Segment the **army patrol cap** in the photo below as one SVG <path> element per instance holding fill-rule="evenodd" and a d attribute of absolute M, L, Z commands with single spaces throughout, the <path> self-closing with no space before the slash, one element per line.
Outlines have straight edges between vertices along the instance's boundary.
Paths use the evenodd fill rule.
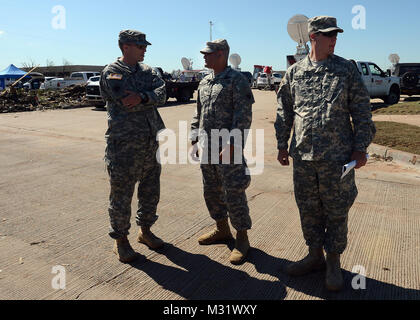
<path fill-rule="evenodd" d="M 119 41 L 124 44 L 129 43 L 133 43 L 139 45 L 152 45 L 146 39 L 146 35 L 143 33 L 139 31 L 135 30 L 124 30 L 119 33 Z"/>
<path fill-rule="evenodd" d="M 203 54 L 207 53 L 211 53 L 215 52 L 219 50 L 225 51 L 229 51 L 230 49 L 228 43 L 225 39 L 218 39 L 211 42 L 207 42 L 206 45 L 206 47 L 199 52 Z"/>
<path fill-rule="evenodd" d="M 337 22 L 336 18 L 328 16 L 318 16 L 312 18 L 308 20 L 308 30 L 309 34 L 320 32 L 325 33 L 333 31 L 336 31 L 342 33 L 345 31 L 337 26 Z"/>

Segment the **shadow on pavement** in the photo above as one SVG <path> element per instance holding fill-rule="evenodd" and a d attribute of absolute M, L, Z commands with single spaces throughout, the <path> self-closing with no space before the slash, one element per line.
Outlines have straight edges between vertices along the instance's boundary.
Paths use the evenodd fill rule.
<path fill-rule="evenodd" d="M 170 244 L 165 244 L 165 247 L 158 252 L 163 254 L 173 263 L 180 267 L 168 266 L 148 260 L 139 259 L 130 265 L 146 273 L 158 284 L 163 288 L 171 291 L 181 296 L 186 299 L 199 300 L 218 300 L 225 299 L 246 300 L 250 299 L 255 300 L 277 300 L 284 299 L 286 295 L 286 291 L 284 285 L 279 281 L 262 280 L 251 277 L 247 273 L 219 263 L 211 259 L 205 255 L 189 253 Z"/>
<path fill-rule="evenodd" d="M 158 251 L 179 267 L 164 265 L 150 260 L 139 259 L 129 265 L 144 272 L 163 288 L 179 295 L 186 299 L 197 300 L 284 300 L 287 294 L 286 287 L 291 288 L 308 296 L 329 300 L 420 300 L 420 290 L 408 289 L 366 277 L 366 290 L 354 290 L 351 286 L 352 280 L 356 275 L 346 270 L 342 270 L 346 287 L 339 293 L 328 292 L 325 288 L 325 272 L 318 272 L 300 277 L 290 277 L 282 271 L 291 261 L 272 256 L 256 248 L 251 248 L 246 262 L 254 265 L 257 272 L 275 277 L 276 281 L 262 280 L 252 277 L 246 272 L 218 263 L 205 255 L 189 253 L 171 244 L 165 244 L 164 248 Z M 234 246 L 230 242 L 228 247 Z M 229 256 L 227 252 L 225 259 Z"/>
<path fill-rule="evenodd" d="M 402 101 L 407 102 L 420 101 L 420 97 L 418 96 L 413 96 L 409 97 L 404 98 L 404 100 Z"/>
<path fill-rule="evenodd" d="M 99 106 L 95 106 L 90 110 L 95 111 L 107 111 L 106 107 L 104 105 L 103 107 Z"/>
<path fill-rule="evenodd" d="M 351 285 L 353 278 L 357 275 L 343 269 L 345 287 L 340 293 L 333 293 L 326 290 L 324 285 L 325 277 L 325 272 L 321 271 L 300 277 L 292 277 L 285 274 L 284 269 L 291 261 L 271 256 L 258 249 L 254 248 L 248 260 L 255 265 L 257 271 L 261 273 L 267 273 L 276 276 L 284 285 L 307 295 L 329 300 L 416 300 L 420 299 L 420 290 L 409 289 L 383 282 L 370 278 L 366 278 L 366 290 L 354 290 Z"/>
<path fill-rule="evenodd" d="M 371 101 L 371 111 L 373 111 L 384 108 L 388 107 L 390 105 L 383 103 L 385 102 L 374 102 L 372 103 Z"/>

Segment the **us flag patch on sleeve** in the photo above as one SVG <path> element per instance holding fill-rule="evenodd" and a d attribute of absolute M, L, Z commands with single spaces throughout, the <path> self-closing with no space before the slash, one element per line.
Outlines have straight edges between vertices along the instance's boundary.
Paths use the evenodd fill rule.
<path fill-rule="evenodd" d="M 112 80 L 122 80 L 123 77 L 122 74 L 121 74 L 112 73 L 108 75 L 107 79 Z"/>

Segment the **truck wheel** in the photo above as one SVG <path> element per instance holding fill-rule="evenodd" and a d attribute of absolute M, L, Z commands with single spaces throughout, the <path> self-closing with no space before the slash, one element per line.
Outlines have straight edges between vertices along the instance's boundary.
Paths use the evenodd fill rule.
<path fill-rule="evenodd" d="M 408 72 L 404 74 L 402 78 L 402 83 L 404 86 L 405 87 L 409 88 L 416 87 L 418 83 L 419 77 L 416 73 L 410 72 Z"/>
<path fill-rule="evenodd" d="M 185 103 L 190 101 L 190 96 L 191 98 L 190 91 L 187 89 L 183 89 L 177 97 L 177 101 L 180 102 L 181 102 Z"/>
<path fill-rule="evenodd" d="M 396 104 L 399 102 L 400 98 L 400 89 L 394 86 L 392 87 L 391 87 L 389 95 L 386 97 L 385 102 L 387 104 L 391 105 Z"/>

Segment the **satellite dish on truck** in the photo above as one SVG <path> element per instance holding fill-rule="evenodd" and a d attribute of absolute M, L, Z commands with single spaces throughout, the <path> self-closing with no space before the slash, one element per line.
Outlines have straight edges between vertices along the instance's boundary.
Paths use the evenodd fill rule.
<path fill-rule="evenodd" d="M 303 15 L 295 15 L 289 20 L 287 28 L 290 37 L 296 42 L 300 45 L 305 45 L 310 39 L 309 40 L 308 25 L 308 17 L 307 17 Z"/>
<path fill-rule="evenodd" d="M 186 70 L 190 70 L 191 68 L 191 61 L 188 59 L 184 57 L 181 60 L 182 65 L 185 71 Z"/>
<path fill-rule="evenodd" d="M 291 18 L 288 22 L 287 29 L 289 35 L 294 41 L 298 43 L 297 47 L 297 51 L 295 55 L 287 57 L 287 65 L 288 67 L 294 63 L 302 60 L 305 56 L 309 54 L 309 48 L 307 43 L 310 39 L 308 29 L 308 19 L 305 15 L 297 14 Z"/>
<path fill-rule="evenodd" d="M 390 67 L 391 73 L 393 75 L 395 74 L 396 66 L 400 61 L 400 58 L 398 54 L 390 54 L 390 56 L 388 57 L 389 61 L 392 63 L 391 69 Z"/>
<path fill-rule="evenodd" d="M 239 66 L 241 62 L 241 57 L 237 54 L 235 53 L 230 56 L 229 61 L 233 67 L 233 69 L 240 71 L 240 70 Z"/>
<path fill-rule="evenodd" d="M 400 59 L 401 58 L 397 55 L 399 54 L 390 54 L 389 59 L 390 62 L 394 65 L 399 63 Z"/>

